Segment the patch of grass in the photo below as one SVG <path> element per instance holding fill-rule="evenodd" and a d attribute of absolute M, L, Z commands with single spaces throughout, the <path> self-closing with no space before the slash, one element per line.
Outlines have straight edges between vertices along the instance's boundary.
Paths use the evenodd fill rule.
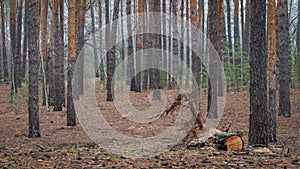
<path fill-rule="evenodd" d="M 114 162 L 119 160 L 117 159 L 119 158 L 114 157 L 111 157 L 110 160 Z"/>
<path fill-rule="evenodd" d="M 10 104 L 5 108 L 9 111 L 15 112 L 16 111 L 16 107 L 14 105 Z"/>
<path fill-rule="evenodd" d="M 17 161 L 17 159 L 13 157 L 9 157 L 8 159 L 7 157 L 7 160 L 12 161 Z"/>
<path fill-rule="evenodd" d="M 27 76 L 25 76 L 22 80 L 23 83 L 28 84 L 29 82 L 29 77 Z"/>
<path fill-rule="evenodd" d="M 74 150 L 70 150 L 69 153 L 72 154 L 77 155 L 78 153 L 78 151 Z"/>
<path fill-rule="evenodd" d="M 170 148 L 170 151 L 176 151 L 176 148 L 172 148 L 174 147 Z"/>
<path fill-rule="evenodd" d="M 134 149 L 130 147 L 126 147 L 125 149 L 124 147 L 124 151 L 128 152 L 132 152 L 133 150 Z"/>
<path fill-rule="evenodd" d="M 111 158 L 109 156 L 105 155 L 101 155 L 100 158 L 102 159 L 106 159 Z"/>

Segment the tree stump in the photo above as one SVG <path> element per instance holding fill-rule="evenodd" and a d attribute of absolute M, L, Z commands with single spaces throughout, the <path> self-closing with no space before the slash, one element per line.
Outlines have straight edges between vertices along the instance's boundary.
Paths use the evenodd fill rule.
<path fill-rule="evenodd" d="M 226 134 L 222 134 L 218 135 L 217 133 L 217 148 L 221 150 L 232 151 L 241 151 L 243 148 L 244 143 L 243 140 L 240 135 L 229 133 L 224 133 Z"/>

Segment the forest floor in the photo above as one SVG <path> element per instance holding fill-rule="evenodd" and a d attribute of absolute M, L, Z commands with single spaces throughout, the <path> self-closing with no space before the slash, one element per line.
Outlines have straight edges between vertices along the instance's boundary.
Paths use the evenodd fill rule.
<path fill-rule="evenodd" d="M 240 152 L 229 152 L 218 150 L 213 147 L 207 146 L 190 149 L 183 146 L 178 146 L 151 157 L 139 158 L 128 158 L 118 155 L 112 154 L 93 142 L 84 131 L 79 122 L 76 127 L 66 127 L 66 109 L 64 108 L 62 112 L 56 112 L 48 111 L 40 105 L 40 126 L 42 138 L 27 138 L 28 130 L 27 91 L 26 87 L 20 89 L 15 98 L 15 107 L 10 104 L 10 85 L 0 85 L 0 168 L 300 168 L 300 89 L 291 89 L 291 103 L 292 117 L 288 118 L 277 118 L 277 137 L 278 141 L 269 145 L 268 149 L 256 148 L 247 145 L 247 138 L 249 123 L 249 91 L 229 91 L 227 94 L 225 109 L 220 123 L 220 127 L 227 122 L 232 122 L 231 132 L 240 131 L 243 135 L 242 137 L 245 143 L 245 149 Z M 143 135 L 143 126 L 134 127 L 123 118 L 116 111 L 112 111 L 114 105 L 104 101 L 106 96 L 104 90 L 99 89 L 98 92 L 100 108 L 104 109 L 103 115 L 107 117 L 109 122 L 115 123 L 117 129 L 124 131 L 129 131 L 131 135 Z M 145 109 L 149 104 L 149 92 L 144 92 L 140 93 L 131 93 L 130 96 L 134 106 L 138 109 Z M 207 94 L 203 91 L 201 97 L 202 103 L 206 103 Z M 171 99 L 175 97 L 176 93 L 169 91 L 165 91 Z M 154 125 L 153 131 L 159 131 L 161 126 Z M 205 110 L 206 104 L 203 104 L 201 109 Z"/>

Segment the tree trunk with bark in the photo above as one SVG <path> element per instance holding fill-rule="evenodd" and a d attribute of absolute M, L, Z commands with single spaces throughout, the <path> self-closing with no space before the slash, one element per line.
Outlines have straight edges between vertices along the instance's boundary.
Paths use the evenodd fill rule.
<path fill-rule="evenodd" d="M 114 99 L 114 80 L 113 78 L 115 69 L 116 55 L 116 48 L 114 45 L 107 53 L 107 99 L 105 100 L 109 101 L 113 101 Z M 119 16 L 118 14 L 119 12 L 119 8 L 120 0 L 116 0 L 114 1 L 113 16 L 113 21 L 117 20 Z M 117 31 L 117 27 L 114 23 L 112 27 L 109 31 L 112 34 L 109 33 L 107 34 L 112 36 L 108 36 L 109 38 L 114 37 L 116 37 Z M 116 40 L 117 39 L 112 38 L 109 44 L 111 44 L 109 45 L 115 44 Z M 105 4 L 108 5 L 108 2 Z M 109 9 L 108 7 L 107 11 Z"/>
<path fill-rule="evenodd" d="M 161 99 L 160 86 L 160 68 L 158 67 L 154 69 L 153 70 L 153 90 L 154 88 L 153 95 L 152 100 L 153 100 L 157 101 Z M 154 39 L 153 47 L 157 49 L 161 49 L 161 35 L 153 35 L 154 37 L 153 41 Z M 153 8 L 153 12 L 160 12 L 160 0 L 156 0 L 156 1 L 153 0 L 153 4 L 152 2 Z M 157 56 L 159 57 L 152 59 L 153 63 L 154 66 L 158 66 L 160 64 L 161 56 Z M 157 25 L 157 27 L 155 29 L 159 32 L 161 32 L 160 18 L 158 21 L 155 21 L 155 25 Z"/>
<path fill-rule="evenodd" d="M 246 0 L 246 6 L 245 23 L 243 35 L 244 36 L 243 39 L 244 39 L 243 44 L 243 52 L 245 56 L 249 56 L 249 44 L 250 46 L 249 40 L 250 24 L 249 19 L 250 21 L 250 15 L 251 11 L 250 13 L 251 5 L 250 7 L 251 3 L 251 0 Z"/>
<path fill-rule="evenodd" d="M 268 36 L 269 40 L 267 41 L 269 42 L 268 47 L 268 84 L 269 94 L 268 98 L 269 98 L 268 102 L 269 112 L 269 118 L 271 118 L 267 120 L 269 123 L 268 128 L 269 126 L 269 132 L 268 130 L 269 136 L 269 141 L 271 142 L 275 142 L 276 140 L 276 64 L 276 13 L 276 4 L 275 0 L 268 0 L 268 15 L 267 13 L 268 19 Z"/>
<path fill-rule="evenodd" d="M 29 84 L 28 101 L 29 123 L 29 133 L 28 138 L 40 137 L 39 118 L 39 110 L 38 99 L 39 101 L 38 92 L 38 69 L 39 65 L 38 60 L 38 52 L 36 49 L 38 45 L 38 34 L 36 34 L 38 26 L 37 27 L 36 8 L 36 1 L 34 0 L 26 0 L 26 4 L 28 4 L 28 17 L 26 21 L 28 25 L 28 45 L 29 67 Z"/>
<path fill-rule="evenodd" d="M 227 14 L 227 30 L 228 42 L 229 58 L 233 57 L 232 56 L 233 51 L 232 36 L 231 21 L 231 9 L 230 0 L 226 0 Z"/>
<path fill-rule="evenodd" d="M 266 0 L 262 1 L 251 1 L 251 12 L 252 12 L 250 21 L 252 26 L 250 33 L 250 116 L 249 139 L 249 144 L 253 144 L 268 145 L 268 131 L 267 122 L 268 118 L 267 101 L 267 80 L 266 76 L 267 70 L 267 56 L 266 29 Z"/>
<path fill-rule="evenodd" d="M 103 39 L 102 30 L 103 32 L 102 25 L 102 3 L 101 1 L 103 0 L 98 0 L 98 27 L 99 31 L 100 43 L 99 41 L 100 45 L 100 49 L 99 56 L 100 54 L 99 58 L 101 58 L 100 63 L 100 80 L 105 80 L 104 64 L 104 61 L 102 57 L 103 44 L 102 39 Z"/>
<path fill-rule="evenodd" d="M 41 42 L 42 48 L 41 53 L 43 60 L 43 66 L 44 70 L 43 77 L 43 105 L 46 105 L 46 101 L 48 93 L 48 87 L 47 89 L 49 79 L 48 79 L 47 75 L 46 75 L 48 71 L 47 56 L 47 32 L 48 8 L 48 0 L 42 0 L 41 5 L 42 9 L 41 18 L 41 36 L 42 44 Z M 22 51 L 24 52 L 24 50 Z M 24 55 L 24 53 L 22 54 Z M 26 14 L 25 15 L 26 17 Z"/>
<path fill-rule="evenodd" d="M 21 62 L 21 45 L 22 21 L 22 0 L 18 0 L 17 7 L 17 17 L 16 30 L 16 34 L 15 41 L 16 39 L 15 49 L 13 49 L 15 53 L 14 60 L 15 72 L 15 78 L 17 88 L 22 86 L 22 79 Z"/>
<path fill-rule="evenodd" d="M 6 28 L 4 20 L 4 6 L 3 1 L 0 1 L 1 11 L 1 25 L 2 41 L 2 46 L 3 62 L 4 76 L 4 80 L 5 82 L 8 81 L 9 77 L 8 68 L 8 62 L 6 50 L 7 50 L 6 47 L 6 34 L 5 32 Z"/>
<path fill-rule="evenodd" d="M 218 112 L 217 97 L 217 76 L 216 69 L 214 65 L 215 60 L 211 59 L 214 57 L 209 57 L 209 66 L 208 93 L 208 107 L 207 111 L 209 112 L 207 117 L 213 119 L 218 118 L 217 110 Z M 209 2 L 208 7 L 208 36 L 212 45 L 216 48 L 218 45 L 218 4 L 217 0 L 212 0 L 214 1 L 207 1 Z"/>
<path fill-rule="evenodd" d="M 289 62 L 290 58 L 289 53 L 289 41 L 288 43 L 289 37 L 289 28 L 288 11 L 288 7 L 287 0 L 278 0 L 277 5 L 278 3 L 278 9 L 277 18 L 278 22 L 277 29 L 277 55 L 279 58 L 279 87 L 280 85 L 279 92 L 279 116 L 286 117 L 286 118 L 291 116 L 290 103 L 290 91 L 289 87 L 290 82 L 289 67 Z"/>
<path fill-rule="evenodd" d="M 61 71 L 61 64 L 63 64 L 63 56 L 61 52 L 61 45 L 62 47 L 61 40 L 61 31 L 59 25 L 58 9 L 59 5 L 59 0 L 53 0 L 52 3 L 52 7 L 53 21 L 52 25 L 53 33 L 53 58 L 55 59 L 54 64 L 54 74 L 53 72 L 55 83 L 55 91 L 54 106 L 53 111 L 62 111 L 63 99 L 64 96 L 62 95 L 64 87 L 65 86 L 62 86 Z"/>
<path fill-rule="evenodd" d="M 72 79 L 74 74 L 74 70 L 76 59 L 76 8 L 75 6 L 76 0 L 68 0 L 68 49 L 68 74 L 67 93 L 67 126 L 75 126 L 76 124 L 76 120 L 75 111 L 72 93 L 73 93 L 72 83 Z"/>
<path fill-rule="evenodd" d="M 96 43 L 95 26 L 95 22 L 93 2 L 92 0 L 89 1 L 90 5 L 91 18 L 92 22 L 92 34 L 93 48 L 94 60 L 95 72 L 95 76 L 98 77 L 99 77 L 99 69 L 98 69 L 99 67 L 97 49 Z"/>
<path fill-rule="evenodd" d="M 17 92 L 17 88 L 15 87 L 17 84 L 17 79 L 18 71 L 16 61 L 17 63 L 16 54 L 16 0 L 11 0 L 10 3 L 10 29 L 11 47 L 11 69 L 12 83 L 12 89 L 16 91 L 14 92 Z"/>
<path fill-rule="evenodd" d="M 26 74 L 26 71 L 27 57 L 28 46 L 27 41 L 28 36 L 27 34 L 28 30 L 27 26 L 28 27 L 26 22 L 24 22 L 23 27 L 24 31 L 22 32 L 24 32 L 23 39 L 23 48 L 22 59 L 21 68 L 22 78 L 24 78 Z M 29 4 L 25 3 L 25 12 L 24 21 L 27 20 L 28 16 L 28 5 Z"/>

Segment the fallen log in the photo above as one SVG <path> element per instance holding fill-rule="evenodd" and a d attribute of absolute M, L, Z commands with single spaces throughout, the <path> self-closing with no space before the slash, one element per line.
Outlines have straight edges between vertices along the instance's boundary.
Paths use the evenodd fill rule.
<path fill-rule="evenodd" d="M 219 134 L 217 132 L 216 136 L 217 140 L 216 144 L 218 149 L 222 150 L 231 151 L 241 151 L 243 149 L 244 143 L 242 137 L 240 135 L 233 133 L 231 133 Z"/>

